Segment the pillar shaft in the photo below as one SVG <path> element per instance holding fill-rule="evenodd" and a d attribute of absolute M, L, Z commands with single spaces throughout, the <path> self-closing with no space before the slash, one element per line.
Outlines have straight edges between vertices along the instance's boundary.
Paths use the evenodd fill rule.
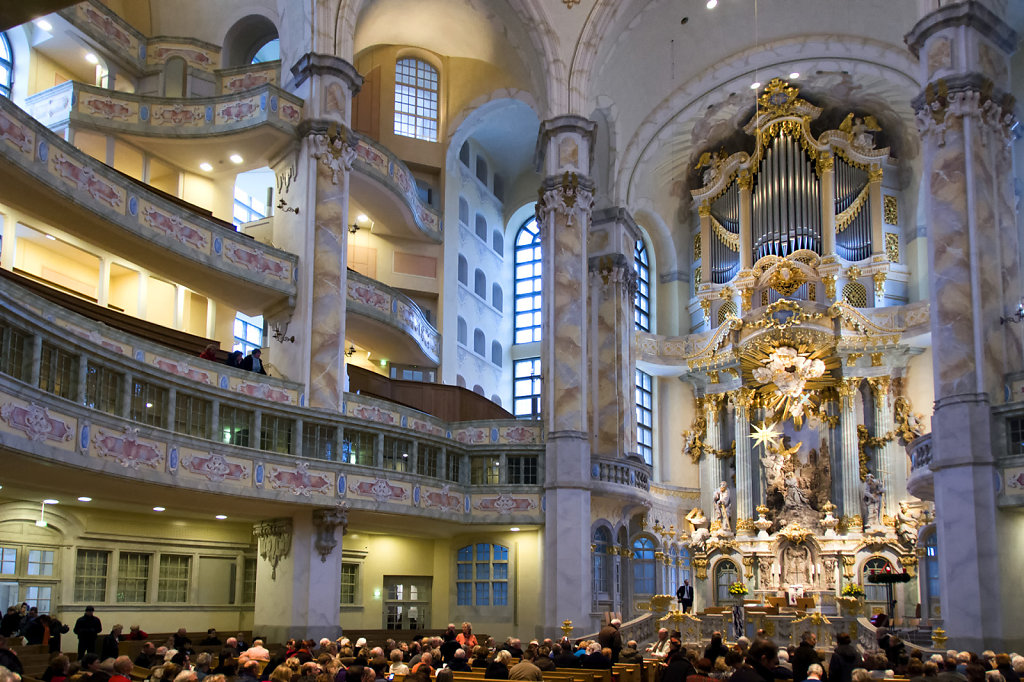
<path fill-rule="evenodd" d="M 859 377 L 842 380 L 838 386 L 840 394 L 840 418 L 841 440 L 840 460 L 841 464 L 840 476 L 842 496 L 841 505 L 841 512 L 846 521 L 849 530 L 860 532 L 863 515 L 861 509 L 862 485 L 860 473 L 859 449 L 858 445 L 856 401 L 858 396 Z"/>
<path fill-rule="evenodd" d="M 835 254 L 836 243 L 835 224 L 835 185 L 834 158 L 830 155 L 820 157 L 817 166 L 820 177 L 822 229 L 822 255 L 827 256 Z"/>
<path fill-rule="evenodd" d="M 906 455 L 900 452 L 897 440 L 894 433 L 895 427 L 890 390 L 891 379 L 887 376 L 869 378 L 874 398 L 874 415 L 875 437 L 889 440 L 877 448 L 876 457 L 878 475 L 885 489 L 883 507 L 885 515 L 894 516 L 898 508 L 898 502 L 907 496 L 906 487 L 907 476 L 906 469 Z"/>
<path fill-rule="evenodd" d="M 748 435 L 750 431 L 749 422 L 749 415 L 754 395 L 750 388 L 741 388 L 734 393 L 733 400 L 735 406 L 734 415 L 736 451 L 736 525 L 737 531 L 742 534 L 753 534 L 753 526 L 747 527 L 744 521 L 753 521 L 755 504 L 753 479 L 752 442 Z"/>

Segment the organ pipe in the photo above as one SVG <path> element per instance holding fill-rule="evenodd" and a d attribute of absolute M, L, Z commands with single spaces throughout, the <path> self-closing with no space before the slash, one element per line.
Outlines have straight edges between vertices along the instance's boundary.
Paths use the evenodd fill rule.
<path fill-rule="evenodd" d="M 799 249 L 809 249 L 821 254 L 821 210 L 820 185 L 811 161 L 795 139 L 783 133 L 772 140 L 760 162 L 755 185 L 752 194 L 752 257 L 754 262 L 766 255 L 785 256 Z"/>

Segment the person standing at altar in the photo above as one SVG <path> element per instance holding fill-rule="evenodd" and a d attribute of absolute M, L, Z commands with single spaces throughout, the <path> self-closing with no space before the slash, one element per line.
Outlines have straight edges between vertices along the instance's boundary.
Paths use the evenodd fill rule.
<path fill-rule="evenodd" d="M 676 594 L 682 612 L 687 613 L 691 611 L 694 597 L 693 594 L 693 589 L 687 578 L 683 584 L 678 587 Z"/>

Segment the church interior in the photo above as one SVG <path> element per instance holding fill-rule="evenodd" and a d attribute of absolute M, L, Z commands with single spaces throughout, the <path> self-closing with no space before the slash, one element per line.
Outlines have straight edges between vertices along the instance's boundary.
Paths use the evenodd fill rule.
<path fill-rule="evenodd" d="M 1016 561 L 1024 552 L 1024 283 L 1020 274 L 1024 148 L 1015 99 L 1024 95 L 1024 4 L 1013 0 L 346 0 L 59 0 L 0 6 L 0 608 L 25 602 L 70 622 L 90 604 L 107 623 L 140 623 L 146 631 L 255 631 L 275 642 L 366 629 L 416 631 L 467 621 L 498 638 L 594 633 L 615 613 L 638 640 L 653 637 L 684 581 L 694 587 L 693 614 L 674 613 L 676 627 L 697 639 L 731 621 L 734 606 L 746 603 L 747 621 L 786 641 L 812 622 L 827 644 L 840 627 L 870 640 L 869 616 L 883 613 L 926 646 L 1007 650 L 1024 645 L 1024 590 Z"/>

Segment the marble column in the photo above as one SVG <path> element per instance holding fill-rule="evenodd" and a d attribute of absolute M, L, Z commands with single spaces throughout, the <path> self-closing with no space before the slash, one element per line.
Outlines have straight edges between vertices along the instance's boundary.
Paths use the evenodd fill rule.
<path fill-rule="evenodd" d="M 922 144 L 921 194 L 928 225 L 929 264 L 931 271 L 930 312 L 935 397 L 932 462 L 939 552 L 941 603 L 950 645 L 963 649 L 1005 649 L 1024 637 L 1024 625 L 1016 615 L 1024 609 L 1024 596 L 1009 576 L 1015 568 L 999 537 L 1011 521 L 996 508 L 993 483 L 1001 474 L 995 463 L 991 404 L 1003 402 L 1004 376 L 1023 369 L 1020 328 L 1000 324 L 1000 317 L 1014 309 L 1022 293 L 1011 154 L 1015 119 L 1009 79 L 1010 57 L 1018 45 L 1018 36 L 1008 24 L 998 3 L 962 2 L 941 6 L 920 19 L 905 39 L 920 64 L 924 90 L 914 101 Z"/>
<path fill-rule="evenodd" d="M 542 412 L 546 431 L 545 464 L 545 515 L 543 587 L 543 622 L 538 624 L 543 631 L 556 631 L 563 619 L 589 624 L 592 581 L 579 579 L 580 567 L 589 565 L 589 536 L 580 530 L 591 526 L 590 481 L 591 452 L 589 403 L 591 388 L 590 375 L 588 264 L 587 236 L 591 225 L 594 185 L 589 175 L 596 123 L 580 117 L 568 115 L 542 122 L 538 144 L 539 163 L 545 176 L 536 210 L 543 248 L 542 274 L 546 284 L 543 298 L 541 356 L 544 375 Z"/>
<path fill-rule="evenodd" d="M 748 171 L 744 171 L 738 176 L 739 198 L 739 251 L 740 271 L 750 270 L 753 265 L 752 234 L 752 195 L 753 175 Z M 749 303 L 744 306 L 744 312 L 749 312 Z"/>
<path fill-rule="evenodd" d="M 705 455 L 701 468 L 702 490 L 702 507 L 707 513 L 709 520 L 713 520 L 714 514 L 713 494 L 719 487 L 721 481 L 725 480 L 725 460 L 713 452 Z M 703 403 L 707 427 L 705 441 L 707 447 L 717 452 L 723 451 L 722 411 L 725 405 L 726 397 L 724 393 L 712 393 L 705 395 Z"/>
<path fill-rule="evenodd" d="M 859 395 L 858 389 L 862 378 L 854 377 L 841 380 L 837 386 L 840 398 L 840 429 L 841 433 L 840 452 L 840 468 L 839 475 L 841 495 L 840 509 L 847 532 L 861 532 L 863 517 L 861 508 L 862 486 L 860 474 L 859 449 L 858 445 L 856 401 Z"/>
<path fill-rule="evenodd" d="M 817 162 L 817 169 L 820 179 L 820 189 L 822 225 L 822 256 L 834 256 L 836 239 L 835 226 L 835 185 L 834 158 L 830 153 L 820 155 Z"/>
<path fill-rule="evenodd" d="M 295 343 L 274 345 L 271 349 L 275 359 L 290 376 L 299 377 L 307 384 L 308 404 L 312 407 L 340 410 L 347 383 L 345 364 L 345 325 L 346 321 L 349 175 L 356 156 L 354 135 L 348 127 L 351 116 L 351 97 L 358 92 L 363 80 L 351 64 L 334 56 L 310 52 L 302 56 L 291 69 L 293 76 L 290 88 L 305 99 L 304 119 L 300 124 L 301 144 L 297 155 L 287 156 L 276 167 L 279 195 L 288 205 L 298 207 L 300 213 L 279 212 L 275 219 L 275 242 L 301 254 L 298 296 L 294 310 L 282 313 L 283 320 L 273 311 L 264 311 L 269 323 L 290 323 Z"/>
<path fill-rule="evenodd" d="M 700 206 L 698 210 L 701 240 L 701 283 L 711 283 L 711 215 L 710 206 L 705 203 Z M 711 323 L 710 318 L 706 315 L 707 320 L 709 327 Z"/>
<path fill-rule="evenodd" d="M 324 637 L 335 638 L 341 634 L 340 619 L 340 583 L 342 552 L 340 539 L 347 527 L 347 512 L 344 508 L 305 509 L 291 518 L 279 518 L 254 524 L 253 533 L 258 545 L 256 592 L 253 622 L 253 630 L 263 634 L 271 641 L 285 641 L 288 637 L 317 638 Z"/>
<path fill-rule="evenodd" d="M 881 167 L 872 166 L 868 175 L 868 182 L 871 234 L 871 255 L 885 257 L 885 247 L 883 229 L 883 212 L 882 185 L 883 173 Z"/>
<path fill-rule="evenodd" d="M 874 401 L 874 437 L 879 438 L 893 437 L 876 449 L 876 465 L 878 476 L 884 486 L 883 513 L 888 516 L 894 516 L 898 508 L 898 502 L 907 496 L 906 488 L 907 476 L 906 455 L 899 446 L 895 433 L 895 426 L 890 389 L 892 377 L 886 376 L 868 378 Z"/>
<path fill-rule="evenodd" d="M 632 389 L 635 381 L 635 360 L 633 356 L 634 316 L 633 312 L 637 278 L 633 262 L 633 253 L 638 234 L 638 228 L 629 213 L 619 207 L 595 212 L 588 240 L 590 301 L 589 344 L 593 351 L 591 355 L 590 370 L 592 409 L 591 442 L 592 454 L 609 459 L 637 454 L 635 397 Z"/>
<path fill-rule="evenodd" d="M 736 529 L 738 535 L 751 535 L 755 532 L 752 523 L 755 518 L 754 509 L 756 505 L 753 478 L 752 442 L 749 437 L 750 429 L 749 419 L 751 407 L 755 398 L 753 389 L 743 387 L 731 393 L 734 406 L 736 481 L 735 503 L 736 515 Z"/>

